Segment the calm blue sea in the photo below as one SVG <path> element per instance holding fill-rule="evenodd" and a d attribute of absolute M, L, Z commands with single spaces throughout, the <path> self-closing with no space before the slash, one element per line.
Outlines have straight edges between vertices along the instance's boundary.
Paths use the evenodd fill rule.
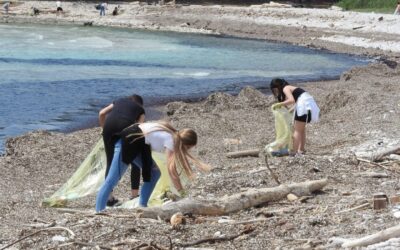
<path fill-rule="evenodd" d="M 170 100 L 203 97 L 215 91 L 224 91 L 236 93 L 245 85 L 250 85 L 260 88 L 265 88 L 272 77 L 284 77 L 293 81 L 299 81 L 336 78 L 344 71 L 356 65 L 364 65 L 369 61 L 364 58 L 307 49 L 289 45 L 261 41 L 202 35 L 139 31 L 126 29 L 66 26 L 19 25 L 0 24 L 0 152 L 3 148 L 5 139 L 28 131 L 40 129 L 63 131 L 80 126 L 96 118 L 99 109 L 116 98 L 134 93 L 141 94 L 149 105 Z"/>

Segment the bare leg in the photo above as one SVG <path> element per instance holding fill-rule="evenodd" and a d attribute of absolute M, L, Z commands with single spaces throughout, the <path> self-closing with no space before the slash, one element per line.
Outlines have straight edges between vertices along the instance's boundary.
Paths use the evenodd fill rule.
<path fill-rule="evenodd" d="M 306 128 L 304 127 L 302 138 L 300 145 L 300 151 L 304 153 L 305 152 L 306 136 Z"/>
<path fill-rule="evenodd" d="M 131 198 L 137 197 L 139 193 L 139 190 L 137 189 L 132 189 L 131 192 Z"/>
<path fill-rule="evenodd" d="M 302 151 L 303 148 L 304 150 L 305 138 L 305 127 L 306 123 L 305 122 L 295 121 L 294 126 L 293 145 L 293 151 L 296 152 Z"/>

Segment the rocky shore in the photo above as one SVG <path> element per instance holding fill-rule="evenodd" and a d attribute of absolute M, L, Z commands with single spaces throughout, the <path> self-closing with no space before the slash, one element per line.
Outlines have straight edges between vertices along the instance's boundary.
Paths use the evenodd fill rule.
<path fill-rule="evenodd" d="M 270 159 L 269 165 L 283 183 L 289 183 L 328 178 L 329 184 L 321 193 L 302 199 L 277 201 L 222 217 L 202 216 L 187 217 L 187 224 L 175 230 L 166 221 L 129 217 L 133 211 L 115 210 L 110 217 L 85 213 L 60 213 L 56 209 L 40 207 L 40 202 L 59 188 L 76 169 L 100 137 L 100 128 L 94 128 L 66 134 L 37 131 L 7 140 L 6 155 L 0 158 L 0 197 L 4 198 L 0 206 L 0 247 L 49 226 L 68 228 L 76 234 L 73 242 L 66 231 L 44 231 L 31 236 L 14 245 L 15 249 L 96 249 L 133 249 L 142 243 L 148 243 L 147 249 L 177 248 L 184 243 L 209 237 L 234 235 L 251 227 L 254 231 L 234 239 L 196 245 L 204 249 L 335 249 L 340 247 L 340 239 L 358 238 L 399 224 L 392 210 L 395 206 L 380 210 L 371 209 L 373 193 L 384 192 L 391 198 L 399 192 L 399 161 L 389 160 L 383 165 L 361 162 L 355 158 L 398 144 L 400 136 L 400 71 L 398 53 L 394 48 L 399 44 L 398 30 L 390 29 L 400 21 L 388 15 L 347 13 L 335 10 L 294 9 L 289 8 L 201 6 L 143 6 L 136 3 L 120 5 L 124 12 L 120 16 L 100 18 L 92 4 L 64 3 L 65 16 L 56 16 L 52 12 L 29 16 L 30 6 L 37 6 L 41 9 L 54 9 L 53 2 L 24 2 L 11 10 L 15 15 L 0 18 L 4 22 L 76 23 L 93 21 L 93 25 L 100 25 L 194 32 L 205 32 L 281 41 L 340 52 L 380 56 L 381 60 L 364 67 L 357 67 L 343 73 L 340 80 L 303 83 L 303 87 L 315 97 L 322 111 L 321 122 L 307 127 L 307 155 L 299 158 L 285 157 Z M 248 190 L 277 186 L 266 167 L 263 157 L 228 159 L 226 153 L 238 150 L 260 149 L 274 140 L 274 122 L 270 108 L 274 100 L 251 88 L 244 88 L 237 97 L 218 92 L 198 103 L 173 102 L 163 108 L 164 116 L 179 128 L 192 126 L 199 134 L 199 144 L 194 153 L 214 168 L 209 174 L 198 174 L 189 191 L 189 197 L 218 198 Z M 352 36 L 377 42 L 381 47 L 364 48 L 354 44 L 337 43 L 321 37 L 340 37 Z M 89 212 L 94 210 L 94 196 L 71 203 L 69 208 Z M 128 177 L 115 190 L 118 198 L 127 199 Z M 393 240 L 374 247 L 396 249 L 399 241 Z M 381 173 L 384 178 L 370 178 L 369 172 Z M 228 221 L 242 222 L 256 219 L 263 219 L 252 223 L 224 223 Z M 384 49 L 385 42 L 396 44 L 390 49 Z M 360 209 L 347 210 L 367 203 L 370 204 Z M 276 24 L 270 20 L 282 20 Z"/>

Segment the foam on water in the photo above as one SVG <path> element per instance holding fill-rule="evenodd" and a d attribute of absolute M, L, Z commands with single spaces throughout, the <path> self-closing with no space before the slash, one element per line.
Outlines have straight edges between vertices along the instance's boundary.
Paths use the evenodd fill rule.
<path fill-rule="evenodd" d="M 206 72 L 185 72 L 187 73 L 183 72 L 176 72 L 174 73 L 173 74 L 173 75 L 180 76 L 184 76 L 201 77 L 205 77 L 210 75 L 212 73 Z"/>
<path fill-rule="evenodd" d="M 98 110 L 116 98 L 133 93 L 138 93 L 144 96 L 145 101 L 150 100 L 160 103 L 166 100 L 195 97 L 203 97 L 215 91 L 224 91 L 236 94 L 243 86 L 248 85 L 258 88 L 266 87 L 271 78 L 279 76 L 293 81 L 300 80 L 313 80 L 338 77 L 342 72 L 355 65 L 366 64 L 367 59 L 312 50 L 284 44 L 276 44 L 263 41 L 188 34 L 148 32 L 113 28 L 58 26 L 0 25 L 1 42 L 0 51 L 0 104 L 0 141 L 9 136 L 14 136 L 34 129 L 62 130 L 79 125 L 91 119 L 96 119 Z"/>

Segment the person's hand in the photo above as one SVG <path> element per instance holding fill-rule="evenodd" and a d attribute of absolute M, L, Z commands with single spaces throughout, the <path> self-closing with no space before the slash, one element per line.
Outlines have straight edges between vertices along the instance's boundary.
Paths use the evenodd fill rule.
<path fill-rule="evenodd" d="M 272 109 L 274 110 L 282 108 L 284 105 L 280 102 L 278 103 L 276 103 L 272 105 Z"/>
<path fill-rule="evenodd" d="M 170 191 L 168 191 L 165 193 L 165 197 L 170 200 L 175 201 L 177 201 L 179 198 L 179 196 L 175 194 Z"/>

